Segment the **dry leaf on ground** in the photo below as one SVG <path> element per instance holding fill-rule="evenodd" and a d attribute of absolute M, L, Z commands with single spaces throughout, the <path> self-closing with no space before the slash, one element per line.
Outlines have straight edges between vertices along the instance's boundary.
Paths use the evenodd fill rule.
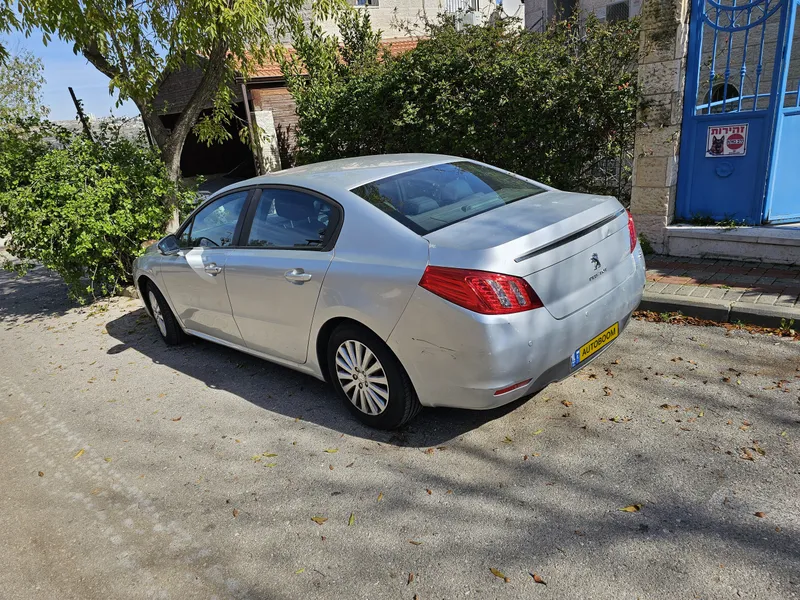
<path fill-rule="evenodd" d="M 755 512 L 754 515 L 755 516 L 759 518 L 764 518 L 766 515 L 766 513 L 759 511 L 760 512 Z"/>
<path fill-rule="evenodd" d="M 499 570 L 493 567 L 491 568 L 490 569 L 491 573 L 496 577 L 501 579 L 505 582 L 508 583 L 510 580 L 506 575 Z"/>
<path fill-rule="evenodd" d="M 355 521 L 355 518 L 354 513 L 351 513 L 349 518 L 348 521 L 348 526 L 350 526 L 354 525 Z"/>
<path fill-rule="evenodd" d="M 423 542 L 414 540 L 409 540 L 409 543 L 413 545 L 418 546 L 423 544 Z"/>
<path fill-rule="evenodd" d="M 530 574 L 535 582 L 540 584 L 547 585 L 547 584 L 543 579 L 542 577 L 535 573 L 531 572 Z"/>
<path fill-rule="evenodd" d="M 634 504 L 618 509 L 619 511 L 631 513 L 640 511 L 640 510 L 642 506 L 641 504 Z"/>
<path fill-rule="evenodd" d="M 73 458 L 76 459 L 80 457 L 85 453 L 85 449 L 81 449 L 75 454 Z"/>
<path fill-rule="evenodd" d="M 324 523 L 328 520 L 326 517 L 318 516 L 314 516 L 310 519 L 319 525 L 321 525 Z"/>
<path fill-rule="evenodd" d="M 329 448 L 324 450 L 325 453 L 334 453 L 338 452 L 338 448 Z"/>

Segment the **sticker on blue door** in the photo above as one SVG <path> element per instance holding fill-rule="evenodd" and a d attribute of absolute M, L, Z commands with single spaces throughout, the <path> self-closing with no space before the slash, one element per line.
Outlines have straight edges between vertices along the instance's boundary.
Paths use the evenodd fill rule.
<path fill-rule="evenodd" d="M 747 147 L 748 124 L 743 124 L 716 126 L 709 126 L 707 129 L 706 158 L 737 156 L 745 156 Z"/>

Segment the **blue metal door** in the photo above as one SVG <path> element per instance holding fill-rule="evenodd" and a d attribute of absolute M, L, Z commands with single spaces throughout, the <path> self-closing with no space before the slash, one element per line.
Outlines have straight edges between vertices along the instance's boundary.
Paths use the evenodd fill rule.
<path fill-rule="evenodd" d="M 690 221 L 697 219 L 718 221 L 732 219 L 749 225 L 762 222 L 778 95 L 781 88 L 781 67 L 787 23 L 787 4 L 797 0 L 754 0 L 740 4 L 735 0 L 694 0 L 691 19 L 676 212 L 679 219 Z"/>
<path fill-rule="evenodd" d="M 800 151 L 800 28 L 798 24 L 800 17 L 800 0 L 794 0 L 790 6 L 788 28 L 785 45 L 786 49 L 776 118 L 775 137 L 765 210 L 764 221 L 771 223 L 800 222 L 800 160 L 797 155 Z"/>

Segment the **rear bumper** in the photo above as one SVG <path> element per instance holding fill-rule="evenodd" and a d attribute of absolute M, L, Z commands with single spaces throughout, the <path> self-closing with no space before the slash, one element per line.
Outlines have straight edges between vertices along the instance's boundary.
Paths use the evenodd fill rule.
<path fill-rule="evenodd" d="M 645 266 L 639 247 L 631 254 L 632 274 L 614 289 L 580 310 L 562 319 L 555 319 L 545 308 L 511 315 L 481 315 L 458 307 L 421 288 L 416 290 L 400 320 L 387 341 L 406 369 L 423 405 L 479 409 L 495 408 L 541 389 L 551 382 L 560 380 L 588 364 L 590 360 L 573 369 L 569 363 L 574 351 L 616 322 L 620 323 L 620 334 L 627 325 L 631 314 L 640 303 L 645 282 Z M 528 379 L 532 381 L 520 388 L 495 397 L 494 392 Z"/>

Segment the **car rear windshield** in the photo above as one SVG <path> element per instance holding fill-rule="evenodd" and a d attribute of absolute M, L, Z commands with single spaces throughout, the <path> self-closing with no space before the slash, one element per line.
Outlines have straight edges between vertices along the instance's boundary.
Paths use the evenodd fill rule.
<path fill-rule="evenodd" d="M 422 168 L 371 182 L 353 189 L 351 191 L 382 210 L 420 235 L 426 234 L 471 217 L 543 192 L 545 189 L 525 180 L 490 167 L 465 161 L 459 161 Z"/>

